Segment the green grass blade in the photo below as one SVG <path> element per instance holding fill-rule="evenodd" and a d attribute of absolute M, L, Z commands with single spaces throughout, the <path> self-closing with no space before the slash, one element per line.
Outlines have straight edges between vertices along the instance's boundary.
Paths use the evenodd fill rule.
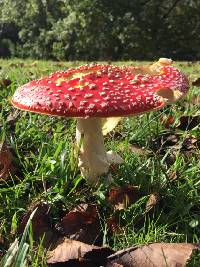
<path fill-rule="evenodd" d="M 24 243 L 22 247 L 22 248 L 17 255 L 17 257 L 15 261 L 15 263 L 13 267 L 24 267 L 26 264 L 26 256 L 28 251 L 29 245 L 30 244 Z"/>
<path fill-rule="evenodd" d="M 26 239 L 29 232 L 30 227 L 32 218 L 33 218 L 35 213 L 37 209 L 37 207 L 31 214 L 29 218 L 25 228 L 20 242 L 18 251 L 17 256 L 18 258 L 18 255 L 20 252 L 23 246 L 23 243 L 24 245 Z"/>
<path fill-rule="evenodd" d="M 2 259 L 0 262 L 0 267 L 7 267 L 11 266 L 11 265 L 13 262 L 15 258 L 16 254 L 18 250 L 18 241 L 16 238 L 15 240 L 8 250 L 6 254 Z"/>

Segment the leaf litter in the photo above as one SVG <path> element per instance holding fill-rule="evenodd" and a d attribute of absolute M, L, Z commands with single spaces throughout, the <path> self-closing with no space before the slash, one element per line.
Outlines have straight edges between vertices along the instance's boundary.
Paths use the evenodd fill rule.
<path fill-rule="evenodd" d="M 113 253 L 113 250 L 107 247 L 100 247 L 83 243 L 79 241 L 73 240 L 66 238 L 60 238 L 55 245 L 55 248 L 52 248 L 49 252 L 48 250 L 47 259 L 47 263 L 51 266 L 59 266 L 59 263 L 65 263 L 65 267 L 72 266 L 70 267 L 83 266 L 97 267 L 100 266 L 105 265 L 106 261 L 107 261 L 107 257 Z"/>
<path fill-rule="evenodd" d="M 91 204 L 90 204 L 83 203 L 76 206 L 64 216 L 61 220 L 56 226 L 57 231 L 63 235 L 71 239 L 81 241 L 89 244 L 98 243 L 98 240 L 101 239 L 101 225 L 100 223 L 98 210 L 96 206 Z"/>
<path fill-rule="evenodd" d="M 4 142 L 0 143 L 0 181 L 3 181 L 8 179 L 10 174 L 13 174 L 15 172 L 14 159 L 13 155 L 11 151 L 11 150 L 6 143 L 7 142 Z"/>
<path fill-rule="evenodd" d="M 36 211 L 32 220 L 32 226 L 33 238 L 35 242 L 35 245 L 40 242 L 41 239 L 43 239 L 43 246 L 47 248 L 58 238 L 58 236 L 55 230 L 52 225 L 52 219 L 50 213 L 51 206 L 49 204 L 42 202 L 38 203 L 35 203 L 31 204 L 26 213 L 22 216 L 21 221 L 18 228 L 18 234 L 22 234 L 25 228 L 29 218 L 32 212 L 36 209 Z"/>
<path fill-rule="evenodd" d="M 21 233 L 25 227 L 25 226 L 33 209 L 37 206 L 38 209 L 36 210 L 35 215 L 32 220 L 32 226 L 34 238 L 41 236 L 42 232 L 46 232 L 50 231 L 54 237 L 49 244 L 50 248 L 47 253 L 47 265 L 56 267 L 60 266 L 73 267 L 96 267 L 100 266 L 113 267 L 117 267 L 121 266 L 128 267 L 163 267 L 167 265 L 171 267 L 180 266 L 184 266 L 188 261 L 192 259 L 193 251 L 200 250 L 200 244 L 172 243 L 154 243 L 141 246 L 137 246 L 115 252 L 110 247 L 101 247 L 74 240 L 70 238 L 58 236 L 53 230 L 49 215 L 50 206 L 45 203 L 40 203 L 39 205 L 33 206 L 29 209 L 28 213 L 23 217 L 21 224 Z M 86 210 L 86 214 L 81 216 L 87 223 L 91 223 L 91 218 L 97 218 L 94 214 L 93 208 L 88 208 L 87 206 L 83 206 L 81 211 Z M 75 207 L 73 212 L 79 212 L 80 208 Z"/>
<path fill-rule="evenodd" d="M 139 187 L 137 186 L 129 185 L 125 185 L 121 187 L 113 187 L 109 190 L 108 197 L 108 202 L 112 205 L 115 210 L 120 210 L 125 209 L 132 204 L 136 202 L 139 198 Z"/>
<path fill-rule="evenodd" d="M 159 153 L 164 156 L 167 152 L 168 154 L 165 159 L 167 166 L 169 166 L 173 165 L 176 160 L 177 154 L 177 152 L 181 152 L 180 153 L 184 158 L 186 161 L 188 158 L 188 156 L 193 156 L 197 158 L 199 157 L 199 152 L 200 144 L 199 139 L 198 139 L 193 135 L 189 134 L 189 133 L 184 136 L 184 139 L 182 139 L 182 135 L 179 133 L 174 132 L 170 131 L 172 132 L 166 132 L 161 135 L 158 137 L 152 140 L 152 145 L 151 143 L 152 149 L 156 152 L 154 153 Z"/>
<path fill-rule="evenodd" d="M 155 193 L 151 193 L 146 204 L 145 212 L 147 213 L 148 212 L 154 207 L 157 205 L 160 199 L 160 193 L 158 192 L 153 192 Z"/>
<path fill-rule="evenodd" d="M 176 128 L 181 130 L 183 131 L 187 131 L 191 130 L 196 127 L 200 124 L 200 116 L 183 116 L 179 118 L 181 119 L 180 120 L 177 126 L 176 127 Z"/>
<path fill-rule="evenodd" d="M 198 87 L 200 87 L 200 77 L 197 78 L 192 81 L 192 85 Z"/>
<path fill-rule="evenodd" d="M 7 78 L 6 80 L 6 78 L 2 78 L 1 80 L 0 78 L 0 86 L 4 87 L 8 87 L 12 82 L 11 80 Z"/>
<path fill-rule="evenodd" d="M 153 243 L 148 245 L 132 247 L 131 248 L 119 251 L 112 255 L 108 257 L 108 263 L 105 267 L 114 267 L 116 263 L 121 265 L 125 267 L 167 267 L 165 266 L 173 267 L 177 267 L 177 266 L 181 267 L 185 266 L 189 259 L 190 259 L 194 250 L 200 250 L 200 244 L 180 243 Z"/>

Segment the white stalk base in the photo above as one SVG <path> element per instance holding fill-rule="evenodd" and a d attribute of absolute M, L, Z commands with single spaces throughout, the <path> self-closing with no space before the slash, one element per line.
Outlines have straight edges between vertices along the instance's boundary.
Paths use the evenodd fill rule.
<path fill-rule="evenodd" d="M 100 175 L 108 173 L 109 167 L 112 163 L 119 164 L 123 162 L 122 158 L 114 152 L 110 151 L 106 152 L 103 139 L 101 118 L 89 118 L 85 119 L 79 118 L 81 119 L 77 119 L 76 136 L 77 143 L 79 148 L 79 166 L 82 174 L 88 182 L 94 184 L 98 182 Z"/>

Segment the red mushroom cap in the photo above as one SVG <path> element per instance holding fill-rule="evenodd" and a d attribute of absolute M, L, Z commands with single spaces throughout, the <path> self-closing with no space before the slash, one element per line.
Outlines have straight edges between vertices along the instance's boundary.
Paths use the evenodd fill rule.
<path fill-rule="evenodd" d="M 157 63 L 148 67 L 121 67 L 108 65 L 92 64 L 69 69 L 65 71 L 58 71 L 38 80 L 34 80 L 24 85 L 17 89 L 12 99 L 12 104 L 16 107 L 25 110 L 38 113 L 71 117 L 104 117 L 125 116 L 137 114 L 146 112 L 160 108 L 166 104 L 165 95 L 170 95 L 171 102 L 177 100 L 177 96 L 182 97 L 188 91 L 188 81 L 184 75 L 178 70 L 169 64 L 161 64 Z"/>

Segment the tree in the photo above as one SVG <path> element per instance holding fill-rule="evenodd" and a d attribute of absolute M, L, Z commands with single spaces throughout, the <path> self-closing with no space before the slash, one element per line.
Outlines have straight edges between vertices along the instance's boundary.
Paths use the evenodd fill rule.
<path fill-rule="evenodd" d="M 4 0 L 0 2 L 1 15 L 0 24 L 0 56 L 6 56 L 11 55 L 23 57 L 44 58 L 50 58 L 60 60 L 66 59 L 71 60 L 75 59 L 88 60 L 153 59 L 161 56 L 170 57 L 177 59 L 199 59 L 200 31 L 200 2 L 196 0 L 94 0 Z"/>

